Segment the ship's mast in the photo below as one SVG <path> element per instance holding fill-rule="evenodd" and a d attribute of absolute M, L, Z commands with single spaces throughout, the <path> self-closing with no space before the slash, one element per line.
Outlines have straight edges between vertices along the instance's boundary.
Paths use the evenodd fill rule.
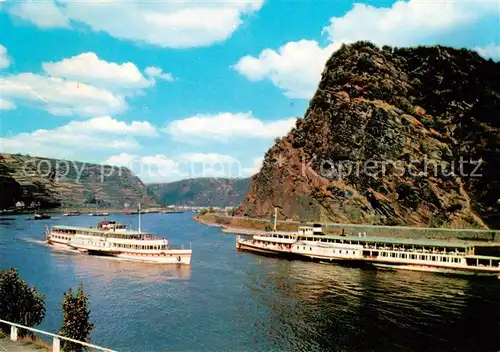
<path fill-rule="evenodd" d="M 138 230 L 140 233 L 141 229 L 141 205 L 139 202 L 138 211 Z"/>
<path fill-rule="evenodd" d="M 276 233 L 277 225 L 277 207 L 275 207 L 274 223 L 274 230 Z"/>

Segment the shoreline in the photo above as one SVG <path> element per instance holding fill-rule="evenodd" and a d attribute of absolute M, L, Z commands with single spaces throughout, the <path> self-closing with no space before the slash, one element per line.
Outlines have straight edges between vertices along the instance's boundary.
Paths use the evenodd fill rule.
<path fill-rule="evenodd" d="M 395 227 L 364 224 L 342 224 L 333 223 L 329 224 L 323 224 L 323 232 L 326 234 L 340 234 L 344 233 L 354 235 L 365 232 L 371 236 L 390 238 L 406 238 L 473 242 L 481 246 L 500 246 L 500 231 L 496 230 L 469 229 L 432 228 L 410 227 L 405 227 L 401 226 Z M 241 235 L 248 235 L 261 234 L 273 231 L 273 224 L 270 220 L 260 219 L 250 219 L 246 218 L 221 216 L 217 214 L 206 214 L 193 216 L 194 220 L 208 226 L 222 227 L 221 232 L 228 234 Z M 298 231 L 298 227 L 311 224 L 287 223 L 278 221 L 276 232 L 288 233 Z"/>
<path fill-rule="evenodd" d="M 88 213 L 104 213 L 102 212 L 111 213 L 118 213 L 135 212 L 138 210 L 134 208 L 127 209 L 109 208 L 98 209 L 92 208 L 57 208 L 53 209 L 40 209 L 39 212 L 44 213 L 63 214 L 67 212 L 79 212 L 83 214 Z M 8 210 L 0 211 L 0 215 L 23 215 L 36 213 L 38 210 Z M 147 214 L 147 212 L 152 210 L 161 212 L 164 211 L 178 211 L 178 208 L 164 208 L 156 207 L 154 208 L 141 208 L 141 214 Z M 182 212 L 190 210 L 188 209 L 182 210 Z"/>

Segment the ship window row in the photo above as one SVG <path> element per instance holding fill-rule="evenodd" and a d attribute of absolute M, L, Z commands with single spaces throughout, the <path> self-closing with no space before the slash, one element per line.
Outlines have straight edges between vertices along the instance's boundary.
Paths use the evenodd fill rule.
<path fill-rule="evenodd" d="M 57 239 L 66 240 L 70 240 L 70 237 L 63 236 L 59 235 L 53 235 L 50 237 Z"/>
<path fill-rule="evenodd" d="M 283 247 L 284 246 L 288 248 L 289 248 L 290 245 L 282 244 L 284 243 L 275 242 L 265 241 L 253 240 L 252 244 L 253 243 L 259 244 L 264 244 L 266 246 L 268 245 L 279 246 Z"/>
<path fill-rule="evenodd" d="M 123 239 L 132 239 L 145 240 L 160 239 L 160 237 L 153 236 L 152 234 L 143 233 L 135 235 L 127 234 L 122 234 L 114 232 L 111 230 L 103 232 L 95 232 L 89 231 L 61 229 L 57 229 L 57 233 L 63 234 L 76 235 L 76 234 L 81 235 L 92 236 L 103 237 Z"/>
<path fill-rule="evenodd" d="M 409 253 L 381 252 L 381 257 L 386 257 L 402 259 L 423 260 L 450 263 L 460 263 L 462 258 L 456 257 L 441 256 L 429 255 L 411 254 Z"/>
<path fill-rule="evenodd" d="M 166 245 L 147 245 L 149 246 L 140 245 L 120 244 L 115 244 L 115 247 L 122 248 L 134 249 L 149 250 L 155 250 L 166 249 Z"/>
<path fill-rule="evenodd" d="M 333 252 L 334 254 L 349 255 L 355 255 L 356 253 L 356 251 L 346 250 L 340 250 L 334 249 Z"/>
<path fill-rule="evenodd" d="M 405 246 L 389 246 L 383 245 L 379 246 L 373 245 L 369 245 L 365 244 L 364 247 L 365 249 L 384 250 L 403 251 L 407 252 L 409 251 L 419 253 L 439 254 L 456 255 L 465 254 L 469 253 L 466 250 L 458 248 L 453 248 L 452 250 L 448 249 L 448 252 L 446 249 L 440 250 L 435 247 L 429 248 L 421 246 L 403 247 Z"/>
<path fill-rule="evenodd" d="M 390 249 L 400 251 L 407 251 L 409 250 L 417 252 L 426 253 L 437 253 L 441 254 L 450 253 L 467 253 L 467 250 L 460 248 L 433 247 L 427 246 L 411 245 L 411 248 L 405 247 L 401 245 L 387 245 L 375 243 L 374 244 L 370 244 L 363 241 L 349 240 L 331 238 L 319 237 L 304 237 L 303 240 L 313 242 L 336 243 L 341 243 L 362 245 L 366 248 L 371 249 L 386 250 Z M 285 238 L 294 238 L 294 236 L 282 235 L 275 235 L 272 237 Z"/>
<path fill-rule="evenodd" d="M 89 245 L 97 247 L 103 247 L 122 248 L 140 250 L 163 250 L 167 248 L 167 246 L 165 245 L 141 245 L 123 244 L 100 241 L 97 242 L 80 240 L 75 240 L 74 243 L 85 245 Z"/>

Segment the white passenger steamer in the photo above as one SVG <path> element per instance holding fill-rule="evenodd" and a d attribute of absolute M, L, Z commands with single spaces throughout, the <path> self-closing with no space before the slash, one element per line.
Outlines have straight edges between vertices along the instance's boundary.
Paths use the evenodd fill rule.
<path fill-rule="evenodd" d="M 348 262 L 358 264 L 369 264 L 381 267 L 447 273 L 485 275 L 492 275 L 500 277 L 500 257 L 476 255 L 474 246 L 464 242 L 458 242 L 372 237 L 360 234 L 358 236 L 332 235 L 323 235 L 321 227 L 305 227 L 299 227 L 298 233 L 279 233 L 273 232 L 252 236 L 248 238 L 238 237 L 236 243 L 236 249 L 273 255 L 277 255 L 328 262 Z"/>
<path fill-rule="evenodd" d="M 92 228 L 65 226 L 53 226 L 50 230 L 47 226 L 45 233 L 48 244 L 56 248 L 76 251 L 93 255 L 108 256 L 126 260 L 164 264 L 184 264 L 189 265 L 191 261 L 192 249 L 176 249 L 170 247 L 167 239 L 140 230 L 136 231 L 128 229 L 126 225 L 117 223 L 113 221 L 101 221 L 96 228 Z"/>

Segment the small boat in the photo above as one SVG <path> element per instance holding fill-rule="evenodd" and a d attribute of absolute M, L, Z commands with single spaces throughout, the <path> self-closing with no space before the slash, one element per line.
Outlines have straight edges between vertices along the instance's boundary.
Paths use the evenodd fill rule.
<path fill-rule="evenodd" d="M 176 214 L 183 213 L 183 211 L 167 210 L 161 212 L 164 214 Z"/>
<path fill-rule="evenodd" d="M 105 212 L 97 212 L 93 213 L 88 213 L 88 216 L 109 216 L 109 213 Z"/>
<path fill-rule="evenodd" d="M 69 212 L 63 213 L 63 216 L 77 216 L 81 215 L 81 213 L 77 211 L 71 211 Z"/>
<path fill-rule="evenodd" d="M 33 219 L 34 220 L 42 220 L 51 219 L 51 216 L 47 214 L 43 213 L 35 213 Z"/>

